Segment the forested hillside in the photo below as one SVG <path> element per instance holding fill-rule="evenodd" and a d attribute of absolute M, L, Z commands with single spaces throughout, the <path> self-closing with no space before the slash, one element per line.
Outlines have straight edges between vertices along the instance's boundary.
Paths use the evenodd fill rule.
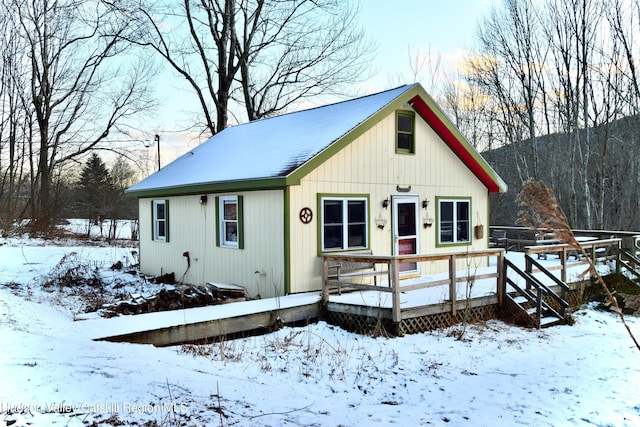
<path fill-rule="evenodd" d="M 528 178 L 526 165 L 538 164 L 538 179 L 544 181 L 554 192 L 568 216 L 572 211 L 572 206 L 580 206 L 573 213 L 572 225 L 576 228 L 591 228 L 625 230 L 640 230 L 640 200 L 638 193 L 640 186 L 640 116 L 622 118 L 605 126 L 581 131 L 578 136 L 560 133 L 537 137 L 535 143 L 535 152 L 530 141 L 511 144 L 485 152 L 482 154 L 509 186 L 508 193 L 492 195 L 491 225 L 513 225 L 518 211 L 515 199 L 521 187 L 522 182 Z"/>
<path fill-rule="evenodd" d="M 540 180 L 553 190 L 573 228 L 640 230 L 639 208 L 640 168 L 639 152 L 640 82 L 637 36 L 640 25 L 640 2 L 629 0 L 587 0 L 583 1 L 553 0 L 506 0 L 494 3 L 479 23 L 474 51 L 469 55 L 461 72 L 462 80 L 448 85 L 442 103 L 462 132 L 486 157 L 510 187 L 508 193 L 494 196 L 492 206 L 493 224 L 512 225 L 519 209 L 513 203 L 522 183 L 528 178 Z"/>

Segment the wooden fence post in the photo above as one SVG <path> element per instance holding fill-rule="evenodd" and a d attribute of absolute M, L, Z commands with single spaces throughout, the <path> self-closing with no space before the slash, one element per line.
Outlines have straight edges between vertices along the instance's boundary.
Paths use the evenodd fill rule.
<path fill-rule="evenodd" d="M 506 272 L 504 269 L 504 251 L 501 251 L 497 258 L 497 275 L 498 273 L 497 282 L 497 289 L 498 303 L 501 308 L 504 302 L 504 296 L 506 289 L 506 285 L 505 287 L 506 280 L 505 276 Z"/>
<path fill-rule="evenodd" d="M 452 315 L 456 317 L 457 311 L 457 299 L 456 266 L 456 255 L 452 254 L 449 259 L 449 280 L 450 278 L 449 287 L 449 298 L 451 303 L 451 307 Z"/>
<path fill-rule="evenodd" d="M 400 293 L 399 288 L 399 264 L 398 259 L 394 257 L 392 261 L 389 265 L 391 271 L 390 272 L 392 291 L 392 314 L 393 322 L 397 324 L 401 323 Z"/>
<path fill-rule="evenodd" d="M 329 295 L 327 283 L 328 277 L 328 261 L 326 257 L 323 257 L 323 270 L 322 291 L 322 297 L 323 303 L 329 302 L 328 301 L 328 295 Z"/>
<path fill-rule="evenodd" d="M 561 281 L 564 283 L 568 282 L 567 281 L 567 254 L 566 247 L 563 247 L 563 249 L 560 255 L 561 259 Z"/>

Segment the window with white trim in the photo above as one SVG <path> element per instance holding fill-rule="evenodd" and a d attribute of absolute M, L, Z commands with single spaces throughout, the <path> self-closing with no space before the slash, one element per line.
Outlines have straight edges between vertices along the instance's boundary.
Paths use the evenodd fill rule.
<path fill-rule="evenodd" d="M 368 244 L 368 212 L 367 199 L 363 197 L 344 198 L 336 197 L 321 197 L 321 233 L 322 251 L 357 249 L 367 248 Z"/>
<path fill-rule="evenodd" d="M 438 225 L 439 235 L 439 243 L 443 244 L 470 243 L 470 200 L 466 199 L 457 200 L 455 199 L 439 199 L 438 202 L 439 221 Z"/>
<path fill-rule="evenodd" d="M 238 203 L 238 196 L 221 196 L 219 199 L 219 237 L 220 246 L 237 248 L 239 247 L 240 229 L 240 219 Z"/>
<path fill-rule="evenodd" d="M 168 241 L 168 204 L 166 200 L 152 200 L 153 240 L 158 241 Z"/>

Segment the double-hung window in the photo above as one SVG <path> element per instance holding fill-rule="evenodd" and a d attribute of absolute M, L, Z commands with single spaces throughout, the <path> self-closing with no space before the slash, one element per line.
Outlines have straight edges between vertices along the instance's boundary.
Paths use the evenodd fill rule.
<path fill-rule="evenodd" d="M 153 241 L 168 241 L 168 200 L 152 200 L 152 211 Z"/>
<path fill-rule="evenodd" d="M 347 198 L 337 197 L 321 197 L 321 251 L 360 249 L 368 247 L 368 205 L 366 197 L 351 197 Z"/>
<path fill-rule="evenodd" d="M 398 110 L 396 113 L 396 152 L 399 153 L 411 154 L 415 153 L 415 140 L 414 135 L 415 119 L 415 115 L 412 111 Z"/>
<path fill-rule="evenodd" d="M 470 200 L 466 199 L 438 199 L 438 215 L 439 221 L 438 225 L 439 235 L 439 244 L 462 244 L 470 242 Z"/>
<path fill-rule="evenodd" d="M 243 249 L 242 210 L 242 196 L 221 196 L 216 198 L 218 210 L 217 211 L 217 245 L 223 247 L 236 248 Z"/>

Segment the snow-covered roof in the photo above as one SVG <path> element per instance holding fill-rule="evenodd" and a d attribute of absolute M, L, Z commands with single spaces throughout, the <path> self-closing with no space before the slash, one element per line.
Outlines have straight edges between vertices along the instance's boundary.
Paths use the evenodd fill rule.
<path fill-rule="evenodd" d="M 198 193 L 206 191 L 226 189 L 272 188 L 285 187 L 286 179 L 306 163 L 393 103 L 406 103 L 420 97 L 422 104 L 433 106 L 433 102 L 424 91 L 419 84 L 412 84 L 355 99 L 251 122 L 227 128 L 127 190 L 130 195 L 144 196 Z M 494 180 L 493 174 L 502 182 L 478 154 L 481 164 L 480 170 L 491 170 L 489 181 Z M 453 126 L 445 117 L 445 129 Z M 464 153 L 468 148 L 477 153 L 464 141 Z M 463 138 L 457 132 L 456 139 Z"/>

